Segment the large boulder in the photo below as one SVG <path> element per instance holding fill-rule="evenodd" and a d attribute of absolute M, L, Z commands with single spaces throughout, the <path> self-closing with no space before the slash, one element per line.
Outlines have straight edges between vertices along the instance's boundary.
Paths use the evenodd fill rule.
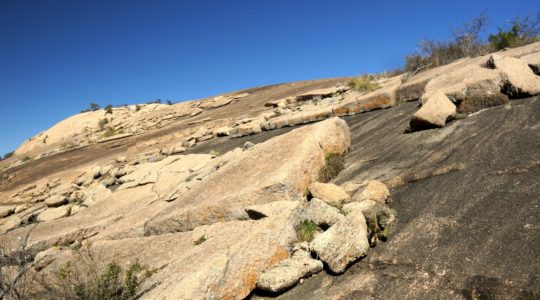
<path fill-rule="evenodd" d="M 510 97 L 525 97 L 540 94 L 540 79 L 527 64 L 527 63 L 517 58 L 511 57 L 502 57 L 496 54 L 489 56 L 488 65 L 500 71 L 503 75 L 505 82 L 504 90 Z"/>
<path fill-rule="evenodd" d="M 311 183 L 317 179 L 320 169 L 325 165 L 325 156 L 330 153 L 342 154 L 346 152 L 350 144 L 350 135 L 346 123 L 337 117 L 328 120 L 294 130 L 286 134 L 278 136 L 258 145 L 247 152 L 241 152 L 241 157 L 230 162 L 213 173 L 209 179 L 201 182 L 190 190 L 180 196 L 158 215 L 151 219 L 145 226 L 145 233 L 149 235 L 167 232 L 187 231 L 201 225 L 222 221 L 248 218 L 243 208 L 247 206 L 281 200 L 294 200 L 301 199 Z M 273 162 L 268 164 L 260 162 Z"/>
<path fill-rule="evenodd" d="M 257 288 L 266 291 L 274 293 L 286 290 L 293 286 L 301 279 L 310 276 L 319 272 L 323 269 L 323 263 L 318 260 L 312 259 L 310 253 L 304 250 L 300 249 L 293 254 L 291 258 L 283 260 L 273 267 L 265 271 L 261 274 L 257 283 Z"/>
<path fill-rule="evenodd" d="M 308 190 L 310 195 L 315 198 L 318 198 L 333 206 L 340 207 L 342 204 L 350 199 L 350 197 L 345 191 L 335 184 L 329 183 L 314 182 L 310 185 Z"/>
<path fill-rule="evenodd" d="M 435 91 L 427 96 L 424 104 L 413 116 L 410 122 L 410 126 L 411 130 L 419 130 L 444 126 L 448 120 L 454 117 L 456 113 L 456 107 L 442 91 Z"/>
<path fill-rule="evenodd" d="M 366 255 L 370 247 L 368 240 L 368 234 L 366 220 L 360 211 L 354 210 L 343 219 L 315 238 L 311 243 L 310 247 L 318 256 L 322 261 L 326 263 L 331 271 L 335 273 L 342 273 L 349 264 Z"/>

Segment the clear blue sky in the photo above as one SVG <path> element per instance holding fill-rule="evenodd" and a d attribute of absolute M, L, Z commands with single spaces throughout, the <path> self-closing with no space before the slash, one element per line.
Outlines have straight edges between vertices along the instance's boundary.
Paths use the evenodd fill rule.
<path fill-rule="evenodd" d="M 400 66 L 405 55 L 413 50 L 421 38 L 446 38 L 450 29 L 486 10 L 493 30 L 515 15 L 540 10 L 539 0 L 367 1 L 303 1 L 281 0 L 216 1 L 195 0 L 162 1 L 0 0 L 0 154 L 13 150 L 23 141 L 87 107 L 91 101 L 102 105 L 146 102 L 154 99 L 189 100 L 248 87 L 299 80 L 354 75 L 363 72 L 377 72 Z"/>

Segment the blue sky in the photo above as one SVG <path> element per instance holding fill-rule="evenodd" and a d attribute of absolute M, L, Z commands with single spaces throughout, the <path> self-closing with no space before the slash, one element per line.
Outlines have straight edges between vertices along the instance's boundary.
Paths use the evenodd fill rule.
<path fill-rule="evenodd" d="M 417 1 L 292 1 L 288 0 L 210 1 L 110 1 L 0 0 L 0 154 L 13 150 L 26 139 L 87 107 L 91 101 L 102 105 L 146 102 L 157 98 L 178 101 L 200 98 L 233 90 L 281 82 L 353 75 L 363 72 L 378 72 L 400 66 L 405 55 L 415 50 L 417 42 L 423 38 L 447 38 L 450 33 L 449 28 L 460 24 L 485 11 L 490 18 L 492 31 L 514 16 L 540 9 L 539 0 Z"/>

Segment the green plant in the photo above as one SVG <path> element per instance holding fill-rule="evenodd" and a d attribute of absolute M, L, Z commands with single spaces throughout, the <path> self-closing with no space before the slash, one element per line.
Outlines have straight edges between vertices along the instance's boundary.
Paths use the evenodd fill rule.
<path fill-rule="evenodd" d="M 129 264 L 125 270 L 120 265 L 114 261 L 104 262 L 100 256 L 93 252 L 90 246 L 78 250 L 74 250 L 74 258 L 63 265 L 56 271 L 52 271 L 39 282 L 41 289 L 37 298 L 54 299 L 79 299 L 96 300 L 100 299 L 117 300 L 132 299 L 136 298 L 139 289 L 142 281 L 151 276 L 152 272 L 135 260 L 135 262 Z"/>
<path fill-rule="evenodd" d="M 112 116 L 113 112 L 113 106 L 110 104 L 106 106 L 105 109 L 105 114 L 111 114 Z"/>
<path fill-rule="evenodd" d="M 497 33 L 489 35 L 488 40 L 491 47 L 491 50 L 496 51 L 508 48 L 517 47 L 536 42 L 540 40 L 540 10 L 535 18 L 530 14 L 522 18 L 518 16 L 514 18 L 514 20 L 510 22 L 510 28 L 504 29 L 499 27 Z"/>
<path fill-rule="evenodd" d="M 354 89 L 360 92 L 366 92 L 364 93 L 370 92 L 379 88 L 379 85 L 375 82 L 373 81 L 376 79 L 375 76 L 367 74 L 363 74 L 359 76 L 354 78 L 352 78 L 349 82 L 349 86 Z"/>
<path fill-rule="evenodd" d="M 32 158 L 30 156 L 26 155 L 20 160 L 23 162 L 27 162 L 31 160 Z"/>
<path fill-rule="evenodd" d="M 103 136 L 104 138 L 109 137 L 120 134 L 124 133 L 124 131 L 122 130 L 116 130 L 110 127 L 103 133 Z"/>
<path fill-rule="evenodd" d="M 297 233 L 298 237 L 301 241 L 312 241 L 314 237 L 316 232 L 320 230 L 316 223 L 309 219 L 307 219 L 301 221 L 298 227 Z"/>
<path fill-rule="evenodd" d="M 203 235 L 193 243 L 196 245 L 199 245 L 206 241 L 206 239 L 205 235 Z"/>
<path fill-rule="evenodd" d="M 104 119 L 100 119 L 98 122 L 98 125 L 100 129 L 100 130 L 104 130 L 105 126 L 105 125 L 109 123 L 109 120 L 106 118 L 102 118 Z"/>
<path fill-rule="evenodd" d="M 3 160 L 4 160 L 13 156 L 14 152 L 15 151 L 11 151 L 3 155 Z"/>
<path fill-rule="evenodd" d="M 396 211 L 392 209 L 386 205 L 377 203 L 368 209 L 364 210 L 363 213 L 366 219 L 367 226 L 368 228 L 369 238 L 368 238 L 371 246 L 375 246 L 379 240 L 386 241 L 396 220 Z"/>
<path fill-rule="evenodd" d="M 136 110 L 135 108 L 136 112 L 140 111 L 142 107 L 139 105 L 137 105 L 135 106 Z"/>
<path fill-rule="evenodd" d="M 328 182 L 334 178 L 342 171 L 344 167 L 345 159 L 343 155 L 338 153 L 330 153 L 325 156 L 325 164 L 319 172 L 319 180 L 322 182 Z"/>
<path fill-rule="evenodd" d="M 220 156 L 221 154 L 221 153 L 215 150 L 211 150 L 209 154 L 212 156 Z"/>

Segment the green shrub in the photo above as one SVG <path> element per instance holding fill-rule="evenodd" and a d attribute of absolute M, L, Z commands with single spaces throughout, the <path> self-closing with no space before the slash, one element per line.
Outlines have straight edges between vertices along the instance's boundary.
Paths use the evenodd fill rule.
<path fill-rule="evenodd" d="M 354 89 L 360 92 L 366 92 L 364 93 L 370 92 L 379 88 L 379 85 L 375 82 L 373 81 L 376 79 L 373 75 L 363 74 L 359 76 L 354 78 L 349 81 L 349 86 Z"/>
<path fill-rule="evenodd" d="M 368 229 L 369 237 L 369 242 L 372 247 L 376 245 L 379 240 L 386 241 L 396 220 L 397 212 L 386 205 L 382 204 L 377 204 L 372 207 L 362 212 L 365 216 Z"/>
<path fill-rule="evenodd" d="M 106 106 L 105 109 L 105 114 L 111 114 L 112 116 L 113 112 L 113 106 L 110 104 Z"/>
<path fill-rule="evenodd" d="M 305 219 L 307 220 L 302 220 L 299 225 L 297 232 L 298 238 L 302 241 L 312 241 L 316 232 L 320 230 L 316 223 L 309 219 Z"/>
<path fill-rule="evenodd" d="M 124 133 L 124 131 L 122 130 L 116 130 L 110 127 L 103 133 L 103 137 L 105 138 L 110 137 L 115 135 Z"/>
<path fill-rule="evenodd" d="M 142 107 L 140 105 L 136 105 L 136 110 L 135 108 L 136 112 L 140 111 Z"/>
<path fill-rule="evenodd" d="M 20 160 L 23 162 L 27 162 L 33 159 L 29 156 L 27 155 L 26 155 Z"/>
<path fill-rule="evenodd" d="M 342 154 L 334 153 L 330 153 L 325 156 L 325 164 L 319 172 L 319 181 L 324 182 L 328 182 L 334 178 L 342 171 L 344 167 L 345 159 Z"/>
<path fill-rule="evenodd" d="M 203 235 L 193 243 L 196 245 L 199 245 L 206 241 L 207 240 L 205 236 L 206 235 Z"/>
<path fill-rule="evenodd" d="M 12 152 L 9 152 L 5 154 L 4 154 L 2 159 L 4 160 L 9 158 L 13 156 L 14 152 L 15 151 L 10 151 Z"/>
<path fill-rule="evenodd" d="M 67 262 L 55 272 L 51 272 L 47 278 L 42 278 L 40 284 L 42 289 L 38 298 L 51 299 L 79 299 L 96 300 L 101 299 L 114 300 L 135 299 L 141 284 L 146 278 L 150 277 L 152 272 L 140 264 L 137 260 L 127 266 L 126 271 L 114 261 L 104 263 L 101 257 L 92 251 L 91 246 L 87 246 L 78 250 L 74 250 L 75 256 L 72 260 Z"/>
<path fill-rule="evenodd" d="M 497 33 L 489 35 L 488 41 L 492 51 L 496 51 L 508 48 L 517 47 L 536 42 L 540 40 L 540 10 L 535 18 L 532 18 L 530 14 L 522 18 L 517 17 L 509 24 L 511 24 L 510 28 L 504 29 L 499 27 Z"/>

